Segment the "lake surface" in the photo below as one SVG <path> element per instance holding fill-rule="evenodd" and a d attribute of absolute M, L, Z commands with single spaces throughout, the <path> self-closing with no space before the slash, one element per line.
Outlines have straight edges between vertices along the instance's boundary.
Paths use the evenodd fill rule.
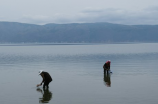
<path fill-rule="evenodd" d="M 41 103 L 56 104 L 119 104 L 158 104 L 158 62 L 158 43 L 138 43 L 132 44 L 133 43 L 129 44 L 1 44 L 0 47 L 0 87 L 0 104 L 37 104 Z M 42 86 L 37 88 L 36 85 L 40 83 L 42 80 L 41 76 L 38 75 L 39 70 L 44 70 L 50 73 L 53 79 L 48 90 L 43 90 Z M 107 60 L 111 60 L 111 68 L 112 74 L 104 75 L 102 66 Z"/>

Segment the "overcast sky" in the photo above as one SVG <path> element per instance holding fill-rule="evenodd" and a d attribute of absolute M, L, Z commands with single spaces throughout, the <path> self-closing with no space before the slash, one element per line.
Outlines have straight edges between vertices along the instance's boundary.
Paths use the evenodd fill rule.
<path fill-rule="evenodd" d="M 148 24 L 153 25 L 158 24 L 158 0 L 0 0 L 0 21 L 18 22 L 36 24 L 57 23 L 87 23 L 102 22 L 106 22 L 122 24 Z"/>

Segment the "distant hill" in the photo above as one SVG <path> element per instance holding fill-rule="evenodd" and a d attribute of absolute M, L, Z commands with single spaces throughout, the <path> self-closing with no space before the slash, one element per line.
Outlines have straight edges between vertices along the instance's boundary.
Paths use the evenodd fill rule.
<path fill-rule="evenodd" d="M 33 42 L 40 42 L 45 43 L 49 42 L 54 43 L 84 43 L 82 42 L 89 43 L 104 43 L 123 42 L 158 42 L 158 25 L 123 25 L 119 24 L 103 23 L 85 23 L 59 24 L 54 24 L 38 25 L 21 23 L 11 22 L 0 22 L 0 43 L 15 43 L 24 42 L 28 43 Z"/>

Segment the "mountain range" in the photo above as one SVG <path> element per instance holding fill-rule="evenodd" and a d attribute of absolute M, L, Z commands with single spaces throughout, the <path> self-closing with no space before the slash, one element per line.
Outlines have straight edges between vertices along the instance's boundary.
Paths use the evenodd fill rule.
<path fill-rule="evenodd" d="M 32 43 L 36 42 L 41 43 L 103 43 L 124 42 L 158 42 L 158 25 L 125 25 L 121 24 L 103 23 L 81 23 L 61 24 L 56 24 L 50 23 L 52 24 L 39 25 L 23 23 L 11 22 L 0 22 L 0 43 Z"/>

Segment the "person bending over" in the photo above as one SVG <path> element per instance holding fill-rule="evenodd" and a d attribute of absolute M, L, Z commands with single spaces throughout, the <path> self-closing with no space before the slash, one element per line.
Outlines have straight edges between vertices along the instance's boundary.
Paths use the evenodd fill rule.
<path fill-rule="evenodd" d="M 44 90 L 46 86 L 48 88 L 49 88 L 49 84 L 52 80 L 52 79 L 49 73 L 42 70 L 39 71 L 39 76 L 40 74 L 43 79 L 41 83 L 36 85 L 38 86 L 37 87 L 42 85 L 42 83 L 44 83 L 43 86 Z"/>
<path fill-rule="evenodd" d="M 107 60 L 103 66 L 104 70 L 104 74 L 105 73 L 107 72 L 107 74 L 110 70 L 110 66 L 111 62 L 109 59 L 108 62 Z"/>

